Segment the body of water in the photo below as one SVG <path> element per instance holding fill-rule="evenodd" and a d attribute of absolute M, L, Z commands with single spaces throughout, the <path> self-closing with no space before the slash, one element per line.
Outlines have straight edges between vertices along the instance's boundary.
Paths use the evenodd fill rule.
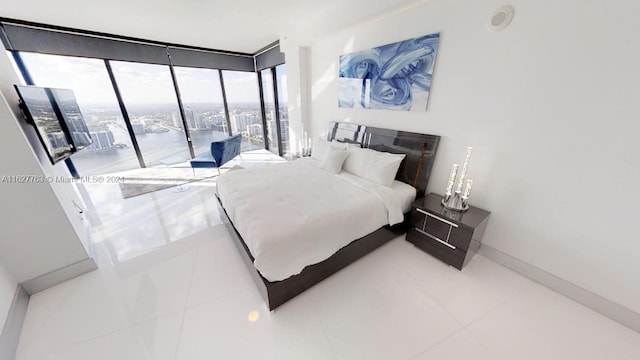
<path fill-rule="evenodd" d="M 109 124 L 109 130 L 113 133 L 116 144 L 127 145 L 112 149 L 97 151 L 80 151 L 72 156 L 72 160 L 81 176 L 104 174 L 134 169 L 140 167 L 134 148 L 129 139 L 128 132 L 117 124 Z M 138 134 L 136 136 L 146 167 L 170 165 L 187 161 L 191 158 L 184 132 L 170 130 L 165 132 Z M 211 142 L 226 138 L 228 134 L 218 131 L 191 131 L 192 142 L 196 155 L 209 150 Z M 246 151 L 264 148 L 264 143 L 243 137 L 242 151 Z"/>

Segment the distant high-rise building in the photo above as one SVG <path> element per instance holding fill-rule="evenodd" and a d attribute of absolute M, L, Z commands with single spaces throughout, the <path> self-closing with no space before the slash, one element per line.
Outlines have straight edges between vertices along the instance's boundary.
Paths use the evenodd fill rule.
<path fill-rule="evenodd" d="M 281 141 L 282 151 L 283 154 L 288 153 L 289 149 L 290 149 L 289 138 L 289 123 L 288 119 L 281 119 L 280 124 L 281 135 L 280 137 Z"/>
<path fill-rule="evenodd" d="M 142 134 L 146 133 L 145 126 L 145 125 L 138 120 L 132 120 L 131 123 L 133 130 L 135 134 Z"/>
<path fill-rule="evenodd" d="M 237 130 L 242 131 L 247 129 L 247 126 L 252 125 L 259 122 L 255 114 L 247 112 L 243 113 L 236 113 L 232 115 L 232 122 Z"/>
<path fill-rule="evenodd" d="M 76 132 L 71 132 L 72 139 L 75 145 L 78 146 L 86 146 L 86 144 L 90 144 L 91 142 L 90 135 L 83 131 L 74 131 Z"/>
<path fill-rule="evenodd" d="M 84 132 L 85 130 L 85 123 L 81 115 L 73 116 L 68 116 L 68 113 L 67 116 L 65 120 L 70 132 L 72 133 L 77 132 Z"/>
<path fill-rule="evenodd" d="M 212 124 L 210 120 L 206 118 L 199 113 L 194 112 L 191 108 L 185 108 L 185 119 L 189 130 L 209 130 L 212 128 Z M 180 124 L 176 126 L 181 126 Z M 174 123 L 175 125 L 175 120 Z"/>
<path fill-rule="evenodd" d="M 213 117 L 212 115 L 213 125 L 214 125 L 218 126 L 224 124 L 225 124 L 226 127 L 226 117 L 223 115 L 214 115 Z"/>
<path fill-rule="evenodd" d="M 175 128 L 182 128 L 182 122 L 181 118 L 178 114 L 177 112 L 172 112 L 172 122 Z"/>
<path fill-rule="evenodd" d="M 251 124 L 246 126 L 246 131 L 249 137 L 260 139 L 264 138 L 263 137 L 263 130 L 261 124 Z"/>
<path fill-rule="evenodd" d="M 60 148 L 64 147 L 69 146 L 66 136 L 63 132 L 59 131 L 61 132 L 51 132 L 47 133 L 47 137 L 53 148 Z"/>
<path fill-rule="evenodd" d="M 87 149 L 98 150 L 110 149 L 115 147 L 113 134 L 111 131 L 107 130 L 108 131 L 91 132 L 91 137 L 94 143 Z"/>
<path fill-rule="evenodd" d="M 197 129 L 196 123 L 196 119 L 195 119 L 197 115 L 195 115 L 193 110 L 189 108 L 184 109 L 185 117 L 185 118 L 188 128 L 193 130 Z"/>

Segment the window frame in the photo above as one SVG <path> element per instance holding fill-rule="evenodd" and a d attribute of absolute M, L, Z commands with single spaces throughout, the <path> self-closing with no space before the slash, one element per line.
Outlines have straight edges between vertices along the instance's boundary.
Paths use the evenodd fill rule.
<path fill-rule="evenodd" d="M 276 69 L 278 65 L 285 64 L 285 59 L 277 41 L 253 54 L 249 54 L 173 44 L 49 25 L 19 20 L 0 18 L 0 37 L 6 49 L 10 52 L 21 75 L 27 85 L 36 85 L 20 55 L 21 51 L 64 56 L 92 58 L 104 61 L 107 72 L 132 144 L 141 168 L 147 167 L 132 125 L 131 120 L 110 63 L 112 60 L 148 64 L 161 64 L 169 67 L 182 123 L 190 154 L 192 158 L 196 156 L 188 126 L 184 105 L 175 71 L 174 66 L 211 69 L 218 71 L 228 132 L 231 136 L 232 127 L 223 74 L 223 70 L 250 72 L 256 73 L 265 149 L 270 150 L 267 131 L 266 115 L 261 71 L 267 68 L 271 69 L 276 121 L 276 137 L 279 157 L 283 155 L 281 125 Z M 66 159 L 66 163 L 74 177 L 80 177 L 71 159 Z M 88 44 L 101 44 L 109 46 L 96 47 L 101 51 L 96 53 Z M 59 42 L 45 40 L 51 38 L 66 40 Z M 140 50 L 132 53 L 131 49 Z"/>

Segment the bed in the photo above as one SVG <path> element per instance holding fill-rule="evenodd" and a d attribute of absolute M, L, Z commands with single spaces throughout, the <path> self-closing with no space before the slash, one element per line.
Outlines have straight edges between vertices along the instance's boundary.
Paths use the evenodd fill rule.
<path fill-rule="evenodd" d="M 219 178 L 216 192 L 222 219 L 227 226 L 267 306 L 272 310 L 351 263 L 406 231 L 405 216 L 415 198 L 424 194 L 439 142 L 439 136 L 368 127 L 347 123 L 332 123 L 327 139 L 393 154 L 404 154 L 403 159 L 394 181 L 382 186 L 345 171 L 335 174 L 320 167 L 317 159 L 303 158 L 292 162 L 254 169 L 248 169 L 229 172 Z"/>

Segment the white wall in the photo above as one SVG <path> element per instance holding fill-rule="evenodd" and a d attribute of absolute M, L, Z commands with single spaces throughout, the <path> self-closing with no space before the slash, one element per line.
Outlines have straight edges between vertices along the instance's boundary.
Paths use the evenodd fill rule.
<path fill-rule="evenodd" d="M 299 46 L 297 40 L 289 41 L 287 37 L 280 37 L 280 44 L 281 51 L 285 54 L 287 73 L 288 110 L 290 134 L 289 132 L 291 151 L 297 154 L 301 152 L 304 147 L 304 133 L 310 133 L 310 122 L 309 78 L 309 49 L 303 46 Z"/>
<path fill-rule="evenodd" d="M 475 146 L 468 176 L 475 180 L 470 203 L 493 211 L 483 243 L 640 313 L 640 287 L 637 278 L 640 273 L 640 245 L 635 227 L 640 199 L 640 135 L 639 107 L 640 91 L 640 42 L 639 1 L 509 1 L 515 8 L 515 19 L 506 30 L 491 33 L 486 26 L 491 13 L 505 2 L 496 0 L 480 1 L 433 0 L 425 5 L 332 34 L 312 44 L 310 52 L 311 113 L 314 136 L 326 131 L 328 121 L 348 121 L 374 126 L 441 135 L 442 139 L 429 187 L 430 192 L 443 193 L 451 163 L 463 161 L 466 146 Z M 427 112 L 412 112 L 342 109 L 337 107 L 337 68 L 339 54 L 360 50 L 440 31 L 441 39 Z"/>
<path fill-rule="evenodd" d="M 0 261 L 0 333 L 1 333 L 5 323 L 11 305 L 17 288 L 17 283 L 11 274 L 6 270 Z"/>
<path fill-rule="evenodd" d="M 10 183 L 0 181 L 0 214 L 0 261 L 13 275 L 17 281 L 21 283 L 81 261 L 87 260 L 89 256 L 77 232 L 82 233 L 81 221 L 72 202 L 81 203 L 70 184 L 24 183 Z M 58 176 L 70 177 L 63 162 L 52 166 L 38 141 L 33 127 L 25 124 L 23 119 L 18 120 L 15 114 L 19 114 L 17 96 L 13 86 L 18 80 L 6 54 L 2 52 L 0 59 L 0 140 L 3 152 L 0 158 L 0 177 L 13 175 Z M 35 144 L 32 149 L 29 141 Z M 71 214 L 68 218 L 65 209 Z"/>

